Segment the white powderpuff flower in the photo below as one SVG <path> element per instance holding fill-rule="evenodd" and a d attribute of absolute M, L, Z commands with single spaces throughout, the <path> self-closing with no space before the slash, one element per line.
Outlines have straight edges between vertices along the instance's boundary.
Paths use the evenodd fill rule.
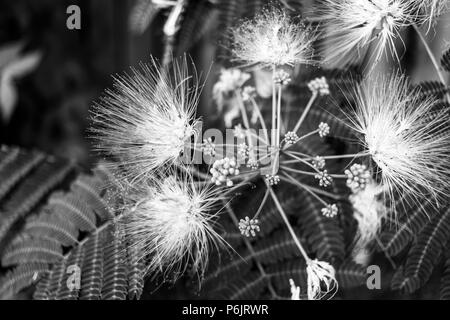
<path fill-rule="evenodd" d="M 314 32 L 309 28 L 299 23 L 294 22 L 285 11 L 274 7 L 269 7 L 258 14 L 251 20 L 246 21 L 232 30 L 232 50 L 235 60 L 239 61 L 246 65 L 259 65 L 264 67 L 271 66 L 280 66 L 287 65 L 292 66 L 300 64 L 309 64 L 313 62 L 313 53 L 312 44 L 315 39 Z"/>
<path fill-rule="evenodd" d="M 335 276 L 335 270 L 332 265 L 324 261 L 312 260 L 311 259 L 307 261 L 307 294 L 309 300 L 319 300 L 325 297 L 326 295 L 331 294 L 330 300 L 338 290 L 338 283 Z"/>
<path fill-rule="evenodd" d="M 189 264 L 193 273 L 202 274 L 207 264 L 209 252 L 212 246 L 217 246 L 225 243 L 218 233 L 213 229 L 218 213 L 216 205 L 221 198 L 219 194 L 220 189 L 214 189 L 196 184 L 190 175 L 172 173 L 165 178 L 156 180 L 153 184 L 149 184 L 133 188 L 125 197 L 130 206 L 127 213 L 119 220 L 125 232 L 132 240 L 131 246 L 135 248 L 139 255 L 137 259 L 146 263 L 146 273 L 156 273 L 160 272 L 165 275 L 172 273 L 177 277 L 181 275 Z"/>
<path fill-rule="evenodd" d="M 381 183 L 385 191 L 393 202 L 395 193 L 406 195 L 406 200 L 418 201 L 423 200 L 433 202 L 438 206 L 441 196 L 445 197 L 449 187 L 450 159 L 450 114 L 448 108 L 439 106 L 433 98 L 424 98 L 417 90 L 410 90 L 408 83 L 404 77 L 396 75 L 388 77 L 380 76 L 367 79 L 356 89 L 355 110 L 349 115 L 350 125 L 360 136 L 360 141 L 378 167 L 376 173 L 381 175 Z"/>
<path fill-rule="evenodd" d="M 394 41 L 399 36 L 399 30 L 403 27 L 410 25 L 416 4 L 402 0 L 320 0 L 317 7 L 314 11 L 315 19 L 320 23 L 321 33 L 320 37 L 323 41 L 323 45 L 320 49 L 324 65 L 330 68 L 343 68 L 355 63 L 359 64 L 363 61 L 370 46 L 373 45 L 373 57 L 377 62 L 385 52 L 389 49 L 393 55 L 397 57 Z"/>
<path fill-rule="evenodd" d="M 93 125 L 91 131 L 96 141 L 96 150 L 115 157 L 119 165 L 125 169 L 125 175 L 129 181 L 143 180 L 152 176 L 155 170 L 160 170 L 167 165 L 173 165 L 179 163 L 185 149 L 191 147 L 191 138 L 198 134 L 196 127 L 198 120 L 194 119 L 200 93 L 197 76 L 188 74 L 187 58 L 175 60 L 172 67 L 165 68 L 161 70 L 159 65 L 153 58 L 150 64 L 141 64 L 139 69 L 132 68 L 132 72 L 123 76 L 115 76 L 114 90 L 106 90 L 104 97 L 93 107 Z"/>
<path fill-rule="evenodd" d="M 348 197 L 353 208 L 353 215 L 358 224 L 357 234 L 355 238 L 355 243 L 353 251 L 353 257 L 355 259 L 365 252 L 368 244 L 375 239 L 376 236 L 381 225 L 382 220 L 386 215 L 387 211 L 388 211 L 383 201 L 382 192 L 383 194 L 383 188 L 372 180 L 367 183 L 365 188 L 354 190 L 352 194 Z"/>

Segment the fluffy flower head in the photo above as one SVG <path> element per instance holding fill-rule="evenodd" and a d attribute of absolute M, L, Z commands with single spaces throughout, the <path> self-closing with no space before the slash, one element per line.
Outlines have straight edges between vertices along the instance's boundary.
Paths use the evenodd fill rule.
<path fill-rule="evenodd" d="M 196 132 L 196 125 L 195 112 L 199 97 L 199 89 L 196 76 L 189 76 L 186 58 L 179 61 L 174 61 L 173 66 L 162 70 L 154 60 L 149 64 L 142 64 L 139 69 L 133 69 L 130 75 L 116 76 L 113 90 L 107 90 L 104 97 L 93 108 L 93 127 L 91 131 L 97 143 L 97 150 L 108 155 L 112 155 L 125 170 L 125 175 L 131 180 L 151 177 L 155 170 L 167 165 L 176 163 L 180 158 L 186 146 L 190 145 L 191 138 Z"/>
<path fill-rule="evenodd" d="M 315 38 L 312 31 L 301 24 L 297 24 L 288 15 L 284 10 L 273 7 L 264 10 L 250 21 L 246 21 L 232 31 L 233 35 L 233 46 L 232 51 L 236 60 L 240 61 L 247 65 L 278 66 L 287 65 L 291 66 L 304 63 L 311 63 L 313 54 L 312 43 Z"/>
<path fill-rule="evenodd" d="M 361 63 L 373 42 L 374 48 L 373 57 L 377 62 L 388 47 L 394 55 L 396 55 L 394 41 L 399 35 L 399 29 L 409 24 L 415 5 L 402 0 L 320 0 L 315 12 L 316 18 L 321 24 L 322 28 L 321 37 L 324 41 L 322 52 L 324 64 L 329 68 L 345 67 L 353 63 Z"/>
<path fill-rule="evenodd" d="M 129 235 L 132 241 L 131 245 L 139 254 L 138 260 L 147 261 L 147 269 L 148 273 L 161 272 L 165 274 L 173 272 L 176 277 L 182 274 L 190 263 L 193 271 L 202 274 L 207 263 L 209 250 L 212 244 L 216 245 L 224 240 L 212 229 L 217 214 L 214 210 L 216 202 L 220 200 L 217 189 L 198 187 L 193 183 L 192 177 L 185 175 L 181 176 L 173 174 L 161 180 L 155 185 L 149 185 L 129 192 L 127 198 L 133 207 L 121 220 L 125 233 Z"/>
<path fill-rule="evenodd" d="M 437 200 L 448 190 L 449 184 L 448 176 L 450 168 L 449 152 L 450 148 L 450 118 L 448 108 L 439 106 L 434 99 L 423 97 L 418 91 L 410 89 L 406 80 L 402 77 L 394 75 L 389 78 L 383 77 L 373 77 L 365 81 L 356 91 L 356 108 L 353 114 L 349 118 L 353 129 L 360 134 L 362 144 L 378 167 L 377 174 L 381 173 L 381 179 L 382 185 L 391 197 L 396 193 L 406 195 L 409 200 Z"/>

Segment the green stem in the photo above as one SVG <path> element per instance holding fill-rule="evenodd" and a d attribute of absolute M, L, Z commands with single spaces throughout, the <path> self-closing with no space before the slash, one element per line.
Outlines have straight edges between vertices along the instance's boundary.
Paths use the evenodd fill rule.
<path fill-rule="evenodd" d="M 310 189 L 310 187 L 303 184 L 294 179 L 293 177 L 286 173 L 284 173 L 285 175 L 288 179 L 281 177 L 279 178 L 283 180 L 291 183 L 302 189 L 303 189 L 309 193 L 320 202 L 325 206 L 326 206 L 329 204 L 321 198 L 314 192 Z"/>
<path fill-rule="evenodd" d="M 251 102 L 255 111 L 256 112 L 260 122 L 266 140 L 266 144 L 269 144 L 269 140 L 267 128 L 265 122 L 258 105 L 254 99 L 252 98 L 251 97 Z"/>
<path fill-rule="evenodd" d="M 246 246 L 248 250 L 253 258 L 260 273 L 262 277 L 267 278 L 268 278 L 267 273 L 266 273 L 264 268 L 261 263 L 260 263 L 256 257 L 255 250 L 254 250 L 252 245 L 248 239 L 244 238 L 243 238 Z M 224 204 L 227 211 L 234 224 L 237 226 L 239 225 L 239 222 L 237 217 L 228 202 Z M 277 296 L 276 292 L 273 287 L 270 281 L 269 280 L 268 287 L 268 288 L 270 292 L 273 297 Z"/>
<path fill-rule="evenodd" d="M 287 216 L 271 186 L 266 181 L 266 185 L 275 204 L 282 218 L 288 229 L 288 230 L 292 237 L 297 247 L 307 263 L 311 260 L 308 256 L 305 250 L 301 244 L 292 226 L 289 221 Z"/>
<path fill-rule="evenodd" d="M 317 97 L 317 93 L 314 92 L 309 101 L 306 107 L 301 116 L 297 122 L 293 130 L 291 130 L 295 133 L 299 130 L 301 125 L 305 119 L 308 113 L 311 108 Z"/>

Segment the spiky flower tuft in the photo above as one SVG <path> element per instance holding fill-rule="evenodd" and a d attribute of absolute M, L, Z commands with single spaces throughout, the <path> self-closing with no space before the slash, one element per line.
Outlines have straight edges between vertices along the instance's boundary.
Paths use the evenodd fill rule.
<path fill-rule="evenodd" d="M 302 24 L 296 23 L 288 15 L 285 11 L 274 7 L 270 7 L 254 17 L 252 20 L 246 21 L 232 31 L 233 41 L 233 46 L 232 50 L 235 60 L 239 61 L 246 65 L 279 66 L 287 65 L 291 66 L 299 64 L 307 64 L 312 63 L 313 51 L 312 44 L 315 39 L 314 31 Z"/>
<path fill-rule="evenodd" d="M 356 90 L 356 107 L 353 115 L 349 116 L 351 127 L 360 134 L 361 144 L 366 148 L 368 153 L 377 165 L 381 178 L 382 185 L 392 200 L 396 192 L 406 195 L 408 200 L 433 200 L 437 204 L 440 196 L 444 196 L 450 185 L 449 181 L 450 163 L 450 115 L 448 107 L 441 107 L 431 98 L 424 99 L 419 92 L 410 90 L 408 83 L 404 77 L 394 75 L 389 78 L 381 76 L 368 79 Z"/>
<path fill-rule="evenodd" d="M 374 45 L 373 57 L 377 62 L 388 48 L 396 56 L 394 40 L 399 36 L 399 29 L 410 24 L 414 13 L 415 3 L 401 0 L 320 0 L 319 4 L 314 13 L 322 28 L 320 37 L 324 41 L 321 53 L 325 66 L 332 68 L 342 68 L 355 63 L 361 63 L 372 44 Z"/>
<path fill-rule="evenodd" d="M 93 124 L 91 132 L 96 141 L 96 150 L 115 157 L 117 163 L 124 169 L 128 180 L 143 180 L 152 176 L 155 170 L 160 170 L 167 165 L 172 165 L 178 162 L 186 146 L 190 145 L 191 137 L 197 133 L 195 114 L 199 96 L 199 87 L 196 75 L 188 75 L 187 58 L 175 60 L 171 68 L 165 68 L 161 70 L 159 65 L 153 58 L 150 64 L 141 64 L 139 69 L 132 68 L 131 74 L 115 77 L 114 90 L 107 90 L 104 96 L 93 108 Z"/>
<path fill-rule="evenodd" d="M 319 300 L 323 298 L 329 294 L 332 296 L 337 292 L 338 288 L 338 283 L 335 277 L 335 270 L 332 265 L 324 261 L 318 261 L 317 259 L 307 261 L 307 294 L 309 300 Z"/>
<path fill-rule="evenodd" d="M 146 262 L 147 273 L 156 273 L 160 272 L 165 275 L 173 274 L 175 279 L 183 273 L 189 264 L 194 272 L 202 275 L 208 260 L 208 254 L 212 245 L 225 244 L 224 240 L 214 231 L 213 227 L 218 213 L 216 205 L 219 200 L 223 200 L 219 195 L 220 189 L 207 187 L 200 187 L 194 183 L 192 177 L 186 174 L 179 174 L 173 173 L 162 179 L 156 180 L 155 184 L 146 184 L 138 188 L 134 187 L 125 197 L 128 203 L 128 210 L 119 221 L 123 226 L 124 230 L 132 240 L 131 246 L 136 248 L 139 255 L 138 260 Z"/>

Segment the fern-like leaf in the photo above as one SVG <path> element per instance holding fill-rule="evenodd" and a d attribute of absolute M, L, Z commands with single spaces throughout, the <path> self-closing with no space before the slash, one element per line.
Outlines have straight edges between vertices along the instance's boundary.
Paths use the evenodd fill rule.
<path fill-rule="evenodd" d="M 85 259 L 82 270 L 81 279 L 81 287 L 80 300 L 97 300 L 101 298 L 101 290 L 103 283 L 103 261 L 104 232 L 97 232 L 93 235 L 92 235 L 85 245 Z"/>
<path fill-rule="evenodd" d="M 450 235 L 450 209 L 448 209 L 443 213 L 435 217 L 424 229 L 419 235 L 416 243 L 411 249 L 406 262 L 403 280 L 391 285 L 394 290 L 403 290 L 411 294 L 425 284 L 428 280 L 432 272 L 440 257 L 443 247 L 446 243 Z"/>
<path fill-rule="evenodd" d="M 5 155 L 4 163 L 2 166 L 2 170 L 0 170 L 0 181 L 2 182 L 0 186 L 0 200 L 23 178 L 36 167 L 45 159 L 45 155 L 39 152 L 25 153 L 20 154 L 16 155 L 16 154 L 13 150 L 11 154 L 13 157 L 11 158 Z"/>
<path fill-rule="evenodd" d="M 405 215 L 405 219 L 400 222 L 400 227 L 392 231 L 386 231 L 381 235 L 380 239 L 383 245 L 383 250 L 390 256 L 395 256 L 401 252 L 423 229 L 430 221 L 431 218 L 436 214 L 434 210 L 425 210 L 430 207 L 425 208 L 421 207 L 416 207 Z"/>
<path fill-rule="evenodd" d="M 446 71 L 450 72 L 450 49 L 447 49 L 443 54 L 441 60 L 441 64 L 442 66 Z"/>
<path fill-rule="evenodd" d="M 125 250 L 122 244 L 122 240 L 118 231 L 114 225 L 109 225 L 106 231 L 104 249 L 103 282 L 102 291 L 101 295 L 104 300 L 125 300 L 128 293 L 127 286 L 127 273 L 124 254 Z"/>
<path fill-rule="evenodd" d="M 24 232 L 34 237 L 41 237 L 50 239 L 54 239 L 63 245 L 68 247 L 73 245 L 78 242 L 78 238 L 79 234 L 78 230 L 68 219 L 64 219 L 57 215 L 53 214 L 48 210 L 44 210 L 37 216 L 33 216 L 29 218 L 24 228 Z"/>
<path fill-rule="evenodd" d="M 69 219 L 76 227 L 83 231 L 93 231 L 96 227 L 96 220 L 94 211 L 84 201 L 73 194 L 69 193 L 65 194 L 60 193 L 56 193 L 48 200 L 48 208 L 53 211 L 61 218 Z"/>
<path fill-rule="evenodd" d="M 49 159 L 40 166 L 29 175 L 25 182 L 19 185 L 8 199 L 2 206 L 3 213 L 0 216 L 0 242 L 12 226 L 18 219 L 27 215 L 55 186 L 62 182 L 65 177 L 72 171 L 73 166 L 65 161 L 56 161 Z"/>
<path fill-rule="evenodd" d="M 450 258 L 448 258 L 445 264 L 443 278 L 442 276 L 441 282 L 440 295 L 440 299 L 445 300 L 450 300 Z"/>
<path fill-rule="evenodd" d="M 15 294 L 33 283 L 38 279 L 40 273 L 44 272 L 48 269 L 48 265 L 40 263 L 32 263 L 30 264 L 24 264 L 19 266 L 6 274 L 0 281 L 0 299 L 5 299 L 12 298 L 14 294 Z"/>
<path fill-rule="evenodd" d="M 2 266 L 8 266 L 32 262 L 51 263 L 56 261 L 62 257 L 62 249 L 59 243 L 54 240 L 38 238 L 30 238 L 26 237 L 12 243 L 5 251 L 2 258 Z"/>
<path fill-rule="evenodd" d="M 128 275 L 127 273 L 128 281 L 128 296 L 130 299 L 134 299 L 138 300 L 141 296 L 143 291 L 144 285 L 144 278 L 145 268 L 144 261 L 138 259 L 138 254 L 136 247 L 129 245 L 129 240 L 126 244 L 127 256 L 127 263 Z M 126 238 L 128 240 L 130 239 L 127 236 Z"/>

